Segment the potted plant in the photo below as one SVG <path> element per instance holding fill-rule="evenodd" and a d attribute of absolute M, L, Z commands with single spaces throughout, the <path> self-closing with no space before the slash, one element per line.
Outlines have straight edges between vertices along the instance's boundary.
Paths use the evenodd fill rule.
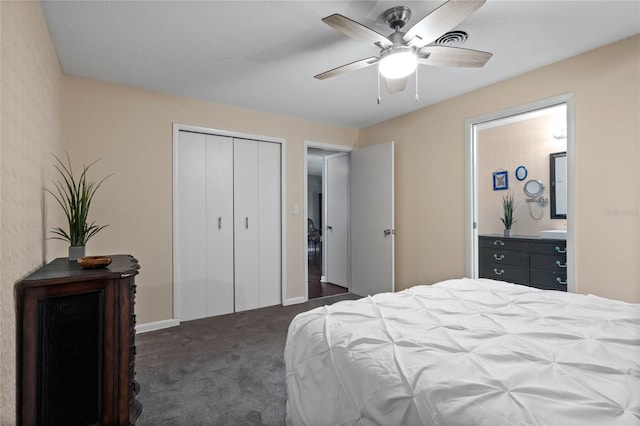
<path fill-rule="evenodd" d="M 50 232 L 56 235 L 50 238 L 69 242 L 69 260 L 75 260 L 84 257 L 86 243 L 92 237 L 108 225 L 97 226 L 94 222 L 88 223 L 88 215 L 93 197 L 100 186 L 110 175 L 97 182 L 88 179 L 87 173 L 90 167 L 99 160 L 94 161 L 87 166 L 83 165 L 82 171 L 77 180 L 74 175 L 68 153 L 66 153 L 67 163 L 63 163 L 56 155 L 52 154 L 58 163 L 53 165 L 59 173 L 61 178 L 59 182 L 54 182 L 55 190 L 44 189 L 54 197 L 65 213 L 68 223 L 68 231 L 58 227 L 53 228 Z"/>
<path fill-rule="evenodd" d="M 512 225 L 517 221 L 514 217 L 514 212 L 516 204 L 514 200 L 514 197 L 510 190 L 502 197 L 503 217 L 499 219 L 503 222 L 505 228 L 504 233 L 505 236 L 512 236 Z"/>

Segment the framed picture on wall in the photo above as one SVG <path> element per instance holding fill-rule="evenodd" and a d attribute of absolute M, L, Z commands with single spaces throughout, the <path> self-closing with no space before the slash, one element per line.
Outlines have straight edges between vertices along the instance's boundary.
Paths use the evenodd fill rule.
<path fill-rule="evenodd" d="M 527 177 L 528 173 L 528 172 L 525 166 L 521 165 L 516 169 L 515 174 L 516 178 L 518 181 L 522 181 Z"/>
<path fill-rule="evenodd" d="M 493 190 L 507 190 L 508 188 L 508 171 L 497 171 L 493 173 Z"/>

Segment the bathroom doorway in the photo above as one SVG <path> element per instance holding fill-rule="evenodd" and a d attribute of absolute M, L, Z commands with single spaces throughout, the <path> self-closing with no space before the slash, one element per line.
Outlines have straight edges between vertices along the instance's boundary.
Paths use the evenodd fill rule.
<path fill-rule="evenodd" d="M 573 252 L 574 237 L 572 232 L 574 212 L 573 193 L 573 96 L 567 95 L 467 120 L 467 276 L 479 277 L 479 263 L 478 235 L 503 236 L 505 226 L 501 219 L 504 215 L 502 203 L 505 195 L 510 195 L 515 200 L 514 220 L 511 231 L 517 236 L 539 238 L 547 230 L 566 239 L 567 253 L 566 272 L 566 291 L 575 292 Z M 564 201 L 568 209 L 563 218 L 552 213 L 550 200 L 552 186 L 550 169 L 552 154 L 566 155 L 567 163 L 565 183 L 568 189 Z M 534 197 L 523 189 L 541 184 L 540 193 Z"/>

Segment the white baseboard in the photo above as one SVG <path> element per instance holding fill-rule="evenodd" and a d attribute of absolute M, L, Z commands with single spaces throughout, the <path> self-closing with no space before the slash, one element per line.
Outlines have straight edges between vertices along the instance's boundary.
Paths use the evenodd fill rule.
<path fill-rule="evenodd" d="M 297 304 L 304 303 L 307 301 L 305 297 L 304 296 L 300 296 L 302 297 L 291 298 L 284 300 L 283 305 L 283 306 L 287 306 Z"/>
<path fill-rule="evenodd" d="M 140 324 L 136 325 L 136 333 L 138 334 L 158 330 L 178 326 L 181 322 L 177 319 L 168 319 L 170 320 L 165 320 L 148 323 Z"/>

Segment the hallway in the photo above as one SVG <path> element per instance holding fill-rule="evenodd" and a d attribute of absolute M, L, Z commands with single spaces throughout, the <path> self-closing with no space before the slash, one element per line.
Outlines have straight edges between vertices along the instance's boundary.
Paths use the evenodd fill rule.
<path fill-rule="evenodd" d="M 323 283 L 320 281 L 322 274 L 322 252 L 319 246 L 317 250 L 308 251 L 308 296 L 309 300 L 321 297 L 324 297 L 348 292 L 349 289 L 329 283 Z"/>

